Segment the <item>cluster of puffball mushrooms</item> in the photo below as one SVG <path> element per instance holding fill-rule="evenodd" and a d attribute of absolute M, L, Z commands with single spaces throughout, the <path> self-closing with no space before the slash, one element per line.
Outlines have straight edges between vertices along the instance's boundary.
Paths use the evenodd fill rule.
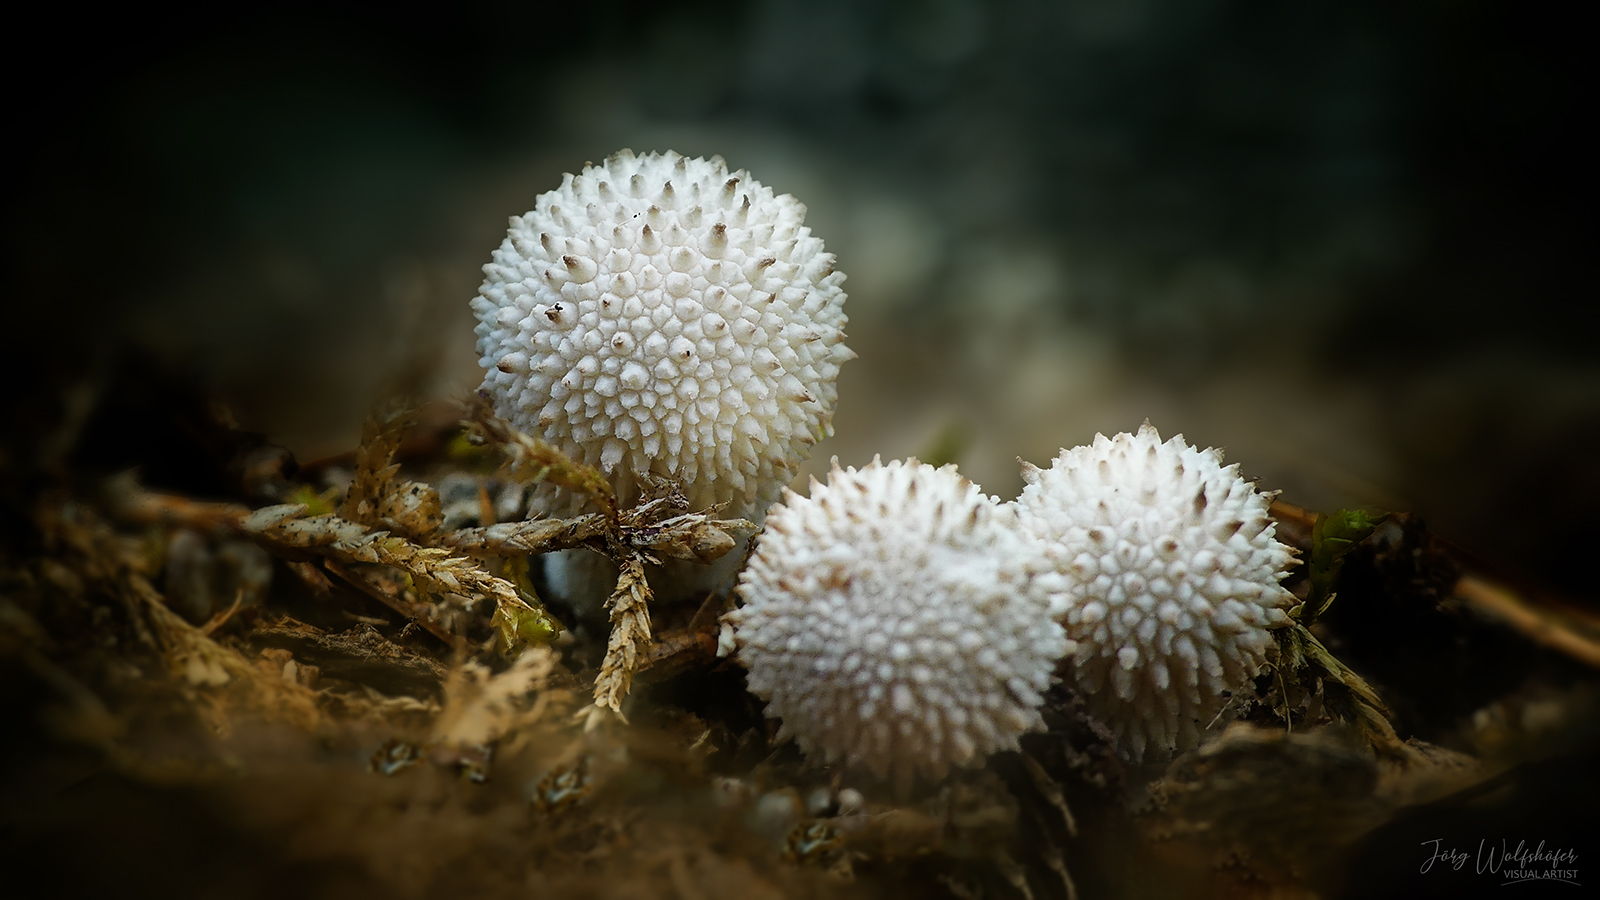
<path fill-rule="evenodd" d="M 949 465 L 937 469 L 912 459 L 833 470 L 806 498 L 786 488 L 815 442 L 830 434 L 839 367 L 855 355 L 844 345 L 843 276 L 804 223 L 805 206 L 712 159 L 623 151 L 539 196 L 534 210 L 513 219 L 474 303 L 485 389 L 501 417 L 606 473 L 623 503 L 637 497 L 650 475 L 675 480 L 690 501 L 765 523 L 736 587 L 739 606 L 725 615 L 723 651 L 738 653 L 752 691 L 809 756 L 873 771 L 941 776 L 952 766 L 974 766 L 1043 724 L 1038 708 L 1059 670 L 1114 735 L 1121 755 L 1135 763 L 1189 748 L 1265 664 L 1271 629 L 1287 625 L 1292 596 L 1279 584 L 1294 560 L 1267 516 L 1268 501 L 1213 449 L 1196 449 L 1177 436 L 1163 442 L 1151 425 L 1061 453 L 1047 470 L 1024 463 L 1025 491 L 1012 503 L 988 496 Z M 547 581 L 571 604 L 593 603 L 610 592 L 598 555 L 581 550 L 546 556 Z M 551 486 L 534 495 L 529 514 L 554 514 L 576 502 Z M 692 580 L 691 590 L 734 575 L 725 569 Z"/>

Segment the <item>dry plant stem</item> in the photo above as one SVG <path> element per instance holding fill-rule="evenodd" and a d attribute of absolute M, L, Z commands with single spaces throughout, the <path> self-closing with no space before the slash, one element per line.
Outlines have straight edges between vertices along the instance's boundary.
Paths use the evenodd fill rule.
<path fill-rule="evenodd" d="M 1594 622 L 1564 622 L 1555 614 L 1528 602 L 1507 589 L 1472 575 L 1466 575 L 1459 579 L 1454 590 L 1454 595 L 1477 609 L 1505 623 L 1534 642 L 1558 651 L 1590 666 L 1600 668 L 1600 640 L 1580 633 L 1573 625 L 1589 624 L 1594 627 Z"/>
<path fill-rule="evenodd" d="M 118 519 L 126 523 L 147 526 L 181 527 L 201 533 L 237 532 L 241 523 L 252 511 L 241 504 L 197 501 L 181 496 L 144 490 L 130 480 L 113 482 L 110 512 Z"/>
<path fill-rule="evenodd" d="M 606 654 L 594 687 L 595 705 L 620 714 L 620 702 L 628 693 L 642 653 L 649 645 L 651 633 L 648 603 L 652 595 L 645 577 L 643 559 L 636 553 L 628 553 L 618 546 L 613 551 L 621 567 L 616 588 L 607 602 L 612 626 Z"/>
<path fill-rule="evenodd" d="M 1279 524 L 1279 537 L 1286 542 L 1303 549 L 1310 547 L 1312 531 L 1316 521 L 1316 512 L 1274 498 L 1269 505 L 1269 513 Z"/>
<path fill-rule="evenodd" d="M 1077 837 L 1078 832 L 1076 821 L 1066 801 L 1060 786 L 1031 754 L 1024 750 L 1019 754 L 1028 773 L 1036 788 L 1047 801 L 1061 813 L 1069 836 Z"/>
<path fill-rule="evenodd" d="M 1353 702 L 1352 721 L 1376 751 L 1401 758 L 1409 757 L 1409 752 L 1388 721 L 1389 711 L 1372 687 L 1329 652 L 1311 632 L 1298 623 L 1274 632 L 1278 640 L 1281 656 L 1277 669 L 1284 708 L 1282 715 L 1286 723 L 1290 721 L 1292 706 L 1287 689 L 1290 674 L 1298 684 L 1301 671 L 1307 669 L 1324 683 L 1323 691 L 1327 691 L 1326 683 L 1331 682 L 1349 691 Z"/>
<path fill-rule="evenodd" d="M 631 510 L 614 523 L 602 514 L 588 514 L 568 519 L 541 519 L 462 529 L 441 536 L 438 544 L 476 558 L 521 556 L 584 547 L 604 552 L 604 538 L 617 537 L 627 546 L 645 552 L 704 562 L 714 561 L 734 545 L 732 534 L 753 531 L 754 525 L 743 519 L 714 519 L 702 513 L 681 515 L 648 525 L 648 515 Z"/>
<path fill-rule="evenodd" d="M 757 527 L 746 519 L 714 519 L 704 512 L 680 515 L 654 524 L 643 523 L 630 526 L 624 516 L 623 532 L 629 543 L 641 551 L 709 564 L 722 557 L 736 546 L 735 534 L 753 534 Z"/>
<path fill-rule="evenodd" d="M 612 625 L 606 656 L 594 686 L 595 704 L 618 712 L 636 673 L 657 661 L 646 653 L 651 637 L 648 603 L 652 595 L 644 574 L 644 565 L 662 555 L 707 563 L 721 557 L 737 544 L 732 534 L 754 532 L 754 525 L 743 519 L 714 519 L 704 513 L 677 514 L 685 503 L 675 490 L 666 497 L 653 499 L 618 515 L 590 514 L 568 519 L 549 519 L 503 524 L 454 532 L 441 538 L 442 545 L 474 557 L 516 556 L 582 547 L 606 554 L 622 569 L 616 588 L 608 602 Z"/>
<path fill-rule="evenodd" d="M 200 632 L 208 637 L 225 625 L 240 608 L 243 600 L 243 589 L 237 592 L 234 600 L 229 608 L 216 614 L 200 627 Z"/>
<path fill-rule="evenodd" d="M 593 687 L 595 706 L 618 714 L 636 673 L 657 660 L 647 655 L 651 642 L 651 626 L 648 605 L 653 595 L 645 576 L 645 565 L 665 556 L 709 563 L 729 552 L 738 543 L 733 535 L 753 533 L 756 526 L 743 519 L 714 519 L 707 512 L 686 513 L 688 504 L 677 486 L 665 480 L 646 481 L 652 495 L 628 510 L 619 511 L 611 484 L 599 470 L 576 462 L 549 444 L 520 432 L 494 414 L 487 398 L 481 394 L 468 404 L 468 423 L 481 437 L 506 449 L 510 474 L 524 481 L 548 481 L 589 496 L 603 512 L 564 520 L 539 520 L 463 530 L 443 538 L 441 543 L 473 556 L 507 556 L 583 547 L 606 554 L 620 569 L 617 585 L 607 602 L 612 626 L 606 653 Z"/>
<path fill-rule="evenodd" d="M 440 545 L 479 558 L 520 556 L 590 546 L 590 542 L 605 536 L 612 528 L 612 522 L 602 514 L 588 514 L 570 519 L 545 519 L 498 524 L 486 527 L 461 529 L 441 536 Z"/>
<path fill-rule="evenodd" d="M 504 448 L 509 457 L 507 465 L 513 477 L 526 482 L 548 481 L 590 497 L 608 518 L 615 520 L 618 512 L 614 491 L 607 477 L 595 468 L 576 462 L 547 442 L 519 431 L 493 413 L 492 403 L 486 395 L 480 392 L 467 402 L 468 424 L 487 440 Z"/>
<path fill-rule="evenodd" d="M 325 560 L 324 565 L 327 570 L 355 588 L 379 601 L 409 621 L 414 622 L 450 647 L 454 645 L 454 637 L 422 609 L 400 596 L 385 590 L 379 585 L 333 560 Z"/>
<path fill-rule="evenodd" d="M 612 626 L 606 654 L 594 686 L 595 705 L 620 713 L 620 702 L 628 693 L 635 674 L 655 662 L 657 657 L 646 655 L 652 641 L 648 604 L 653 595 L 644 575 L 644 563 L 657 561 L 655 553 L 710 563 L 728 552 L 736 543 L 730 533 L 754 527 L 745 520 L 714 520 L 702 513 L 678 515 L 658 522 L 657 517 L 681 509 L 686 503 L 675 488 L 667 496 L 650 500 L 621 514 L 605 537 L 604 550 L 621 568 L 617 585 L 607 602 Z"/>
<path fill-rule="evenodd" d="M 476 564 L 445 549 L 421 547 L 401 537 L 368 528 L 332 515 L 301 518 L 307 508 L 302 504 L 288 504 L 260 509 L 242 523 L 242 530 L 275 553 L 289 555 L 308 552 L 345 562 L 387 565 L 409 573 L 422 589 L 439 594 L 475 594 L 491 598 L 500 609 L 518 613 L 538 612 L 522 600 L 513 585 L 482 570 Z"/>

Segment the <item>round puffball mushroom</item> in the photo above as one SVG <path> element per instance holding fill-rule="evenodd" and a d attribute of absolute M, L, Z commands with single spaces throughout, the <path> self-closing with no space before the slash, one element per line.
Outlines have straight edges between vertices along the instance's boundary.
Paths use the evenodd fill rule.
<path fill-rule="evenodd" d="M 541 436 L 574 458 L 606 471 L 624 504 L 637 497 L 641 476 L 651 472 L 678 482 L 695 509 L 722 502 L 727 515 L 756 518 L 790 480 L 816 441 L 830 434 L 839 366 L 854 355 L 844 344 L 843 274 L 834 271 L 834 258 L 802 223 L 806 207 L 788 195 L 776 195 L 742 170 L 730 173 L 721 158 L 689 159 L 675 153 L 636 155 L 626 149 L 537 198 L 535 210 L 511 219 L 507 237 L 484 270 L 486 277 L 474 302 L 485 389 L 500 415 L 530 434 Z M 533 497 L 536 511 L 557 512 L 555 489 L 546 485 Z"/>
<path fill-rule="evenodd" d="M 1071 646 L 1052 616 L 1050 586 L 1062 581 L 1050 572 L 1037 576 L 1016 532 L 1014 515 L 948 466 L 937 469 L 915 461 L 875 461 L 862 469 L 833 467 L 826 486 L 813 480 L 809 499 L 791 493 L 771 511 L 737 590 L 745 605 L 728 615 L 751 692 L 767 700 L 766 716 L 783 719 L 782 730 L 811 755 L 905 778 L 917 771 L 937 777 L 953 766 L 976 766 L 991 752 L 1016 747 L 1019 734 L 1043 726 L 1038 710 L 1057 661 Z"/>
<path fill-rule="evenodd" d="M 1193 747 L 1233 693 L 1246 688 L 1265 662 L 1272 629 L 1290 624 L 1285 611 L 1295 599 L 1279 584 L 1294 561 L 1291 549 L 1274 538 L 1276 526 L 1268 517 L 1269 499 L 1238 475 L 1237 465 L 1223 467 L 1221 450 L 1193 448 L 1177 435 L 1164 443 L 1147 421 L 1137 435 L 1097 436 L 1092 446 L 1062 451 L 1048 471 L 1023 463 L 1026 487 L 1015 503 L 1024 535 L 1034 542 L 1034 552 L 1070 581 L 1068 609 L 1062 620 L 1076 647 L 1072 657 L 1073 677 L 1090 711 L 1114 731 L 1121 754 L 1135 762 Z"/>

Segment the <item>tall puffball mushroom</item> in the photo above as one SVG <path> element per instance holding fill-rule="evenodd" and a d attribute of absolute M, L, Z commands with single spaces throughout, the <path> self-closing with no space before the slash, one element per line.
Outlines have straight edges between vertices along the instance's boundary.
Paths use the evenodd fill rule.
<path fill-rule="evenodd" d="M 1014 512 L 987 497 L 949 466 L 937 469 L 915 461 L 875 461 L 862 469 L 833 467 L 826 486 L 812 480 L 810 499 L 791 493 L 771 511 L 737 590 L 745 605 L 727 615 L 751 691 L 768 701 L 766 716 L 782 719 L 782 735 L 792 735 L 806 753 L 904 778 L 917 771 L 939 777 L 951 766 L 976 766 L 991 752 L 1016 747 L 1019 734 L 1043 726 L 1038 709 L 1057 660 L 1072 648 L 1052 616 L 1054 573 L 1037 573 L 1016 532 Z"/>
<path fill-rule="evenodd" d="M 1237 465 L 1223 467 L 1221 450 L 1192 448 L 1178 435 L 1165 442 L 1147 421 L 1137 435 L 1097 436 L 1092 446 L 1062 451 L 1048 471 L 1023 463 L 1026 487 L 1015 503 L 1023 532 L 1034 544 L 1034 552 L 1071 581 L 1064 625 L 1076 645 L 1072 658 L 1074 680 L 1091 712 L 1113 730 L 1121 753 L 1135 762 L 1194 746 L 1232 693 L 1246 688 L 1265 662 L 1272 629 L 1290 624 L 1285 611 L 1295 599 L 1279 583 L 1293 563 L 1292 550 L 1274 538 L 1276 526 L 1268 517 L 1269 499 L 1238 475 Z"/>
<path fill-rule="evenodd" d="M 511 219 L 507 237 L 484 270 L 486 278 L 473 302 L 485 389 L 503 418 L 607 473 L 624 504 L 634 499 L 647 472 L 680 483 L 693 509 L 724 502 L 726 515 L 759 518 L 821 438 L 831 434 L 839 366 L 854 355 L 844 344 L 844 294 L 833 257 L 802 223 L 807 209 L 790 195 L 776 195 L 742 170 L 730 173 L 721 158 L 689 159 L 675 153 L 636 155 L 626 149 L 537 198 L 534 210 Z M 536 490 L 534 508 L 551 513 L 561 507 L 551 485 Z"/>

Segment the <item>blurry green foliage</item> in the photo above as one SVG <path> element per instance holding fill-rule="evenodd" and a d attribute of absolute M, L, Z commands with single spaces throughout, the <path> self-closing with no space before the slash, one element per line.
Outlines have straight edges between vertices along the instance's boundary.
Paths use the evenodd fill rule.
<path fill-rule="evenodd" d="M 309 484 L 302 484 L 295 487 L 285 499 L 284 503 L 302 504 L 307 507 L 304 517 L 313 517 L 331 514 L 335 511 L 336 503 L 342 492 L 335 488 L 319 493 Z"/>
<path fill-rule="evenodd" d="M 1369 512 L 1362 510 L 1339 510 L 1330 515 L 1318 514 L 1313 528 L 1312 545 L 1308 576 L 1310 588 L 1305 601 L 1296 613 L 1301 625 L 1309 628 L 1332 602 L 1335 596 L 1334 588 L 1346 554 L 1367 537 L 1389 516 L 1386 512 Z"/>

